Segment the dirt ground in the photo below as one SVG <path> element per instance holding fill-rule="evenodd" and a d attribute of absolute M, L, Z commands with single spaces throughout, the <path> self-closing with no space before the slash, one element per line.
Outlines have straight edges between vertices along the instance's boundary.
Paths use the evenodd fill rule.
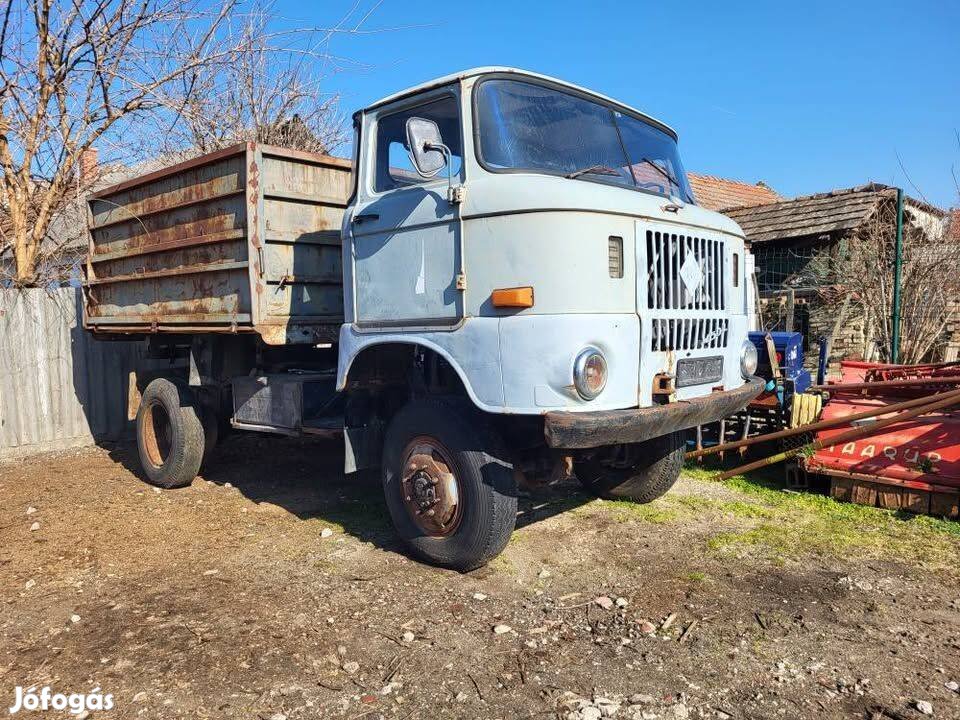
<path fill-rule="evenodd" d="M 488 567 L 463 576 L 406 559 L 393 538 L 375 474 L 345 479 L 337 445 L 249 436 L 232 439 L 220 450 L 216 465 L 188 489 L 159 492 L 136 479 L 134 453 L 126 446 L 67 452 L 0 464 L 0 700 L 12 707 L 15 686 L 113 694 L 115 707 L 89 717 L 142 718 L 421 718 L 601 718 L 891 718 L 960 718 L 960 601 L 960 532 L 957 524 L 838 504 L 826 498 L 792 494 L 744 480 L 721 484 L 689 472 L 666 498 L 647 506 L 595 501 L 568 486 L 523 495 L 517 531 L 504 554 Z"/>

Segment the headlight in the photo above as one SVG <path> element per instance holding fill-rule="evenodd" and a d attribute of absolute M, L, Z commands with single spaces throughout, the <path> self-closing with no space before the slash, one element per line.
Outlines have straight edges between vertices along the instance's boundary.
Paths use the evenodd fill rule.
<path fill-rule="evenodd" d="M 758 356 L 756 346 L 749 340 L 745 340 L 741 348 L 740 359 L 741 372 L 744 378 L 747 379 L 755 375 L 758 364 Z"/>
<path fill-rule="evenodd" d="M 593 347 L 587 347 L 579 353 L 575 360 L 574 367 L 574 385 L 579 395 L 586 400 L 591 400 L 595 398 L 601 393 L 605 386 L 607 378 L 607 365 L 604 357 L 600 351 Z"/>

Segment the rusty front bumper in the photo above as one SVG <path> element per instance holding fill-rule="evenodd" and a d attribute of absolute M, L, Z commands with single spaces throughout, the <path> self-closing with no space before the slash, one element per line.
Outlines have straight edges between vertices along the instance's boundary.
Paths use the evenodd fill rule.
<path fill-rule="evenodd" d="M 740 410 L 761 392 L 764 386 L 763 379 L 754 377 L 737 389 L 715 392 L 699 398 L 643 408 L 592 412 L 570 412 L 558 411 L 546 413 L 544 431 L 548 447 L 567 449 L 580 449 L 627 443 L 638 443 L 673 432 L 720 420 Z"/>

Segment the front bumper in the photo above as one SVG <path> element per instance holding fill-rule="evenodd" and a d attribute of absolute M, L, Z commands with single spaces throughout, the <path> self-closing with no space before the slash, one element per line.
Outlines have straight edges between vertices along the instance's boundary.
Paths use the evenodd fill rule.
<path fill-rule="evenodd" d="M 554 448 L 577 449 L 641 442 L 674 432 L 717 421 L 739 411 L 762 391 L 765 383 L 761 378 L 753 377 L 737 389 L 717 392 L 693 399 L 636 409 L 587 412 L 554 411 L 544 414 L 544 431 L 547 445 Z"/>

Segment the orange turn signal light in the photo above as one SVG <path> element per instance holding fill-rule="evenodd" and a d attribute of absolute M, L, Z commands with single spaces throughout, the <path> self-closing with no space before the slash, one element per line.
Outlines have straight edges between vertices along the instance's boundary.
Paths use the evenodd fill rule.
<path fill-rule="evenodd" d="M 533 288 L 529 286 L 521 287 L 495 289 L 491 295 L 491 300 L 494 307 L 507 308 L 526 308 L 533 307 L 534 303 L 534 293 Z"/>

